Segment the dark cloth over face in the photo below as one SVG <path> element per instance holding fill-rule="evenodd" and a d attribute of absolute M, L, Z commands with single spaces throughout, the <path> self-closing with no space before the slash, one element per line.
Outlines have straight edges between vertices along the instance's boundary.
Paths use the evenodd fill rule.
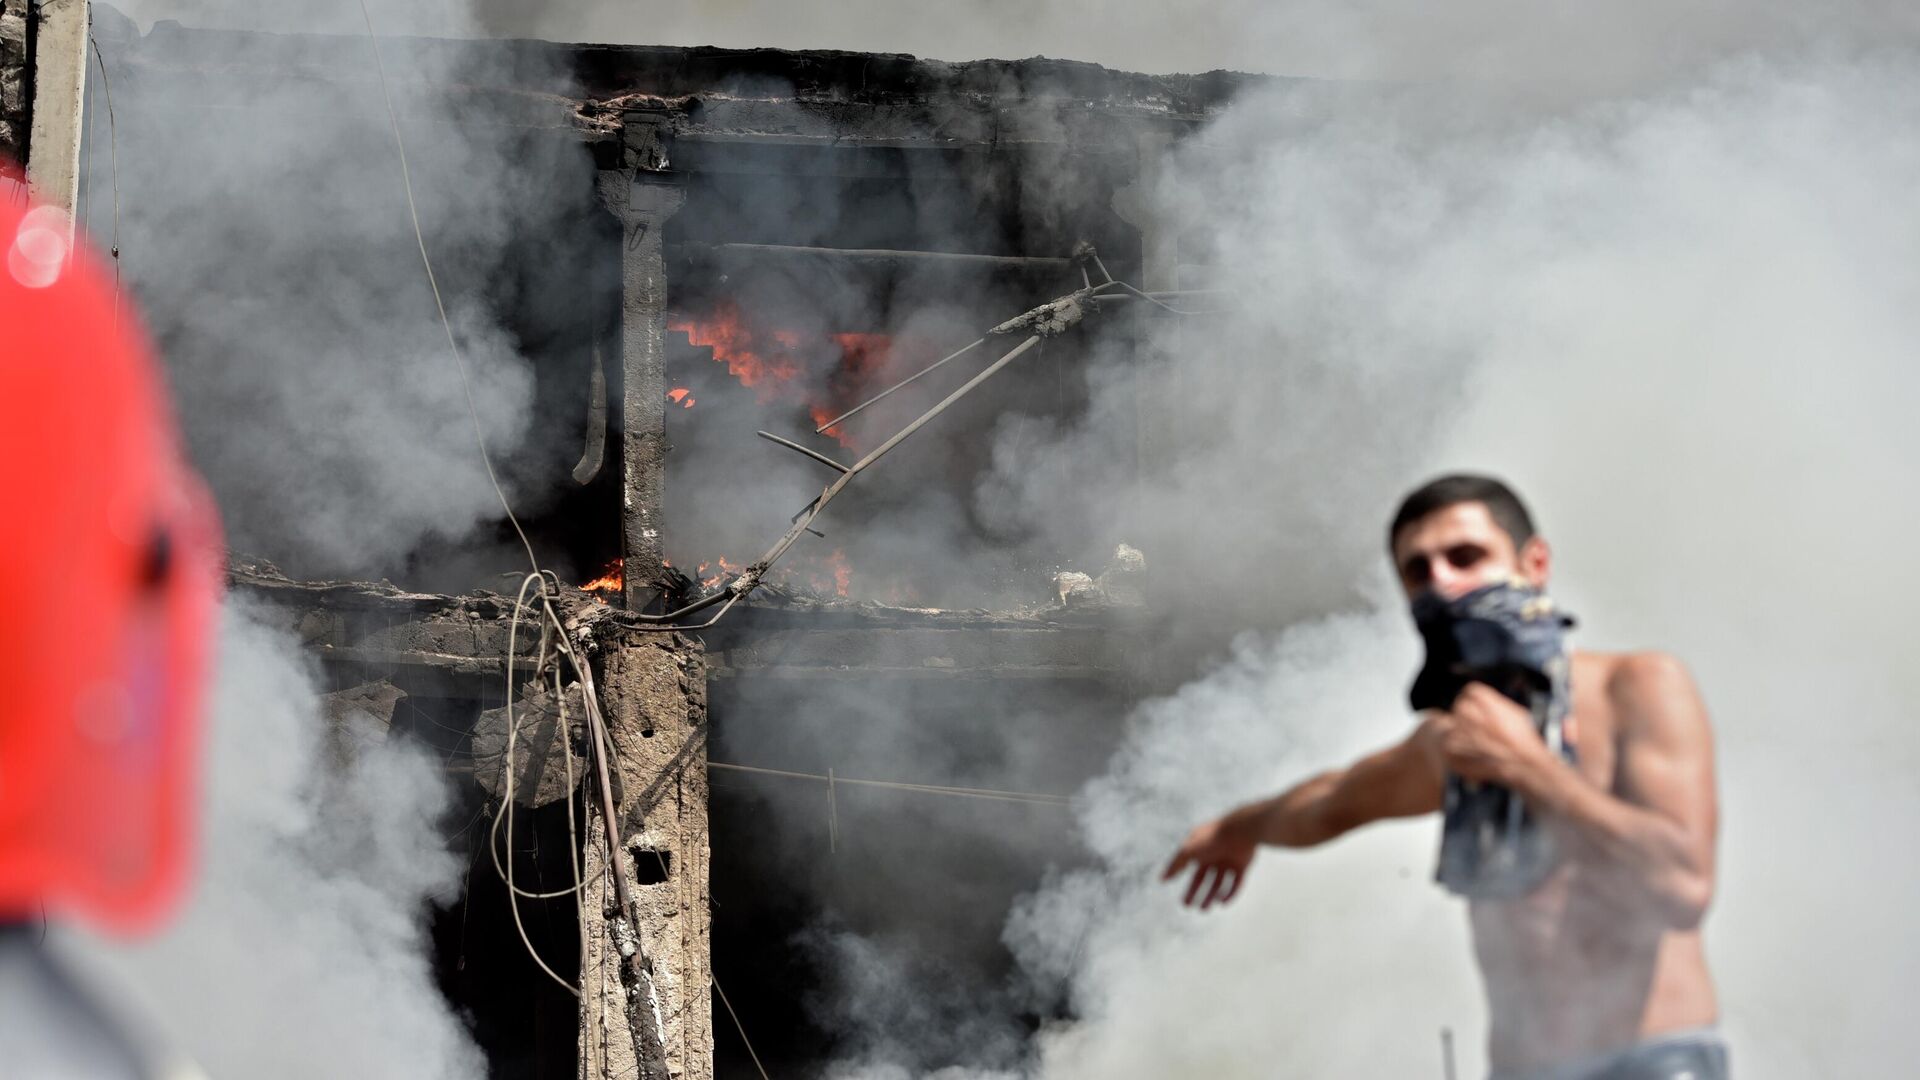
<path fill-rule="evenodd" d="M 1544 741 L 1567 760 L 1573 760 L 1573 748 L 1563 732 L 1570 701 L 1569 664 L 1564 635 L 1575 623 L 1541 592 L 1518 580 L 1487 585 L 1449 601 L 1431 591 L 1414 598 L 1411 613 L 1427 648 L 1426 661 L 1410 689 L 1410 704 L 1415 710 L 1448 709 L 1467 683 L 1483 682 L 1529 710 Z M 1511 898 L 1527 894 L 1546 878 L 1558 861 L 1552 840 L 1516 793 L 1496 785 L 1472 783 L 1450 775 L 1446 788 L 1442 845 L 1436 879 L 1453 893 L 1476 899 Z"/>

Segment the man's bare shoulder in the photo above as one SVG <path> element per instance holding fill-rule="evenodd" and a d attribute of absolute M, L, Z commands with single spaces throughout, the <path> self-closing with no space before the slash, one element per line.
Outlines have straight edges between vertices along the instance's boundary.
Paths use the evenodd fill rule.
<path fill-rule="evenodd" d="M 1583 675 L 1604 689 L 1605 698 L 1618 724 L 1626 731 L 1679 724 L 1704 726 L 1707 722 L 1697 685 L 1687 665 L 1673 654 L 1654 650 L 1624 652 L 1580 652 L 1575 655 L 1575 682 Z"/>
<path fill-rule="evenodd" d="M 1603 686 L 1609 696 L 1692 685 L 1692 676 L 1685 662 L 1670 653 L 1656 650 L 1622 651 L 1575 650 L 1573 654 L 1575 680 Z"/>

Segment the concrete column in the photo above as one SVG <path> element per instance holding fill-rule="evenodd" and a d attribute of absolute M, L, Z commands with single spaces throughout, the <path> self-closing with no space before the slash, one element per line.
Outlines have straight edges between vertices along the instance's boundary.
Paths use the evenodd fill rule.
<path fill-rule="evenodd" d="M 668 296 L 663 239 L 664 226 L 682 204 L 685 192 L 666 171 L 664 140 L 666 114 L 634 113 L 626 116 L 623 169 L 601 173 L 601 199 L 623 223 L 623 291 L 621 358 L 624 381 L 622 459 L 625 599 L 629 610 L 645 610 L 659 595 L 655 583 L 663 573 L 662 488 L 665 451 L 665 308 Z"/>
<path fill-rule="evenodd" d="M 38 201 L 59 206 L 72 216 L 77 204 L 83 97 L 87 65 L 88 25 L 87 0 L 43 0 L 38 9 L 33 60 L 31 126 L 27 163 L 29 190 Z"/>
<path fill-rule="evenodd" d="M 674 634 L 613 651 L 607 656 L 602 700 L 622 795 L 618 832 L 636 905 L 638 945 L 651 969 L 652 1002 L 668 1075 L 678 1080 L 711 1080 L 712 1068 L 708 799 L 704 662 L 698 647 Z M 581 1057 L 588 1080 L 608 1078 L 663 1080 L 641 1067 L 625 1009 L 627 999 L 616 942 L 596 915 L 615 909 L 615 891 L 609 886 L 607 837 L 597 818 L 589 827 L 583 869 L 589 930 L 583 935 Z"/>
<path fill-rule="evenodd" d="M 15 164 L 22 164 L 26 158 L 32 86 L 32 66 L 28 43 L 29 0 L 0 0 L 0 156 Z"/>

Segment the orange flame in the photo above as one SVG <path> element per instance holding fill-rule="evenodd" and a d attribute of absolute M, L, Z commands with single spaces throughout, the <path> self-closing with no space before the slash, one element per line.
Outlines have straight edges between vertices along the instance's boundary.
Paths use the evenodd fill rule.
<path fill-rule="evenodd" d="M 699 563 L 694 575 L 702 589 L 711 589 L 719 585 L 740 568 L 722 556 L 713 561 L 703 561 Z M 717 571 L 709 573 L 717 565 Z"/>
<path fill-rule="evenodd" d="M 835 411 L 825 405 L 816 403 L 809 406 L 810 419 L 815 428 L 819 428 L 835 415 Z M 842 448 L 851 448 L 853 444 L 851 440 L 845 433 L 841 426 L 825 427 L 821 433 L 834 438 Z"/>
<path fill-rule="evenodd" d="M 852 569 L 842 549 L 836 549 L 826 560 L 832 570 L 836 595 L 844 597 L 848 596 L 852 575 Z"/>
<path fill-rule="evenodd" d="M 871 376 L 879 372 L 888 362 L 894 341 L 890 336 L 876 333 L 842 332 L 828 335 L 830 341 L 840 350 L 840 361 L 833 380 L 836 399 L 843 398 L 838 407 L 820 403 L 810 404 L 809 411 L 813 425 L 817 428 L 851 405 L 865 388 Z M 844 448 L 853 448 L 853 441 L 840 425 L 820 432 L 833 438 Z"/>
<path fill-rule="evenodd" d="M 760 403 L 794 399 L 823 392 L 826 399 L 806 402 L 813 425 L 818 428 L 860 398 L 874 377 L 890 363 L 896 340 L 881 333 L 839 332 L 808 340 L 795 331 L 754 327 L 732 300 L 720 300 L 705 317 L 671 316 L 666 324 L 670 331 L 685 333 L 693 345 L 712 349 L 714 361 L 725 363 L 729 372 L 741 385 L 754 389 Z M 822 342 L 838 353 L 837 363 L 824 374 L 823 387 L 801 378 Z M 668 397 L 686 409 L 695 403 L 690 388 L 673 388 Z M 843 447 L 853 449 L 853 440 L 841 426 L 835 426 L 820 432 L 835 439 Z"/>
<path fill-rule="evenodd" d="M 694 346 L 712 347 L 715 360 L 726 364 L 731 375 L 743 385 L 757 390 L 757 396 L 763 401 L 771 400 L 778 392 L 779 385 L 791 381 L 802 372 L 802 366 L 793 354 L 800 344 L 798 335 L 790 331 L 758 332 L 743 319 L 736 304 L 729 300 L 717 303 L 708 321 L 700 322 L 684 317 L 669 319 L 667 330 L 686 333 Z"/>
<path fill-rule="evenodd" d="M 841 370 L 854 375 L 863 376 L 873 373 L 885 365 L 893 345 L 893 339 L 887 334 L 846 332 L 829 335 L 831 340 L 840 347 L 842 353 Z"/>
<path fill-rule="evenodd" d="M 624 587 L 624 559 L 616 556 L 609 564 L 601 575 L 581 586 L 582 590 L 594 592 L 620 593 Z"/>

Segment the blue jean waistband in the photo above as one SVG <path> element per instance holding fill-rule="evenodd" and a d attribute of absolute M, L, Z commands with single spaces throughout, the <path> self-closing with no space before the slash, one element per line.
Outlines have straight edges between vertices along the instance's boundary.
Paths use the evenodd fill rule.
<path fill-rule="evenodd" d="M 1709 1025 L 1651 1035 L 1630 1046 L 1587 1056 L 1570 1062 L 1526 1068 L 1493 1070 L 1488 1080 L 1587 1080 L 1630 1062 L 1634 1057 L 1654 1051 L 1671 1048 L 1694 1047 L 1707 1051 L 1725 1053 L 1725 1041 L 1717 1027 Z"/>

